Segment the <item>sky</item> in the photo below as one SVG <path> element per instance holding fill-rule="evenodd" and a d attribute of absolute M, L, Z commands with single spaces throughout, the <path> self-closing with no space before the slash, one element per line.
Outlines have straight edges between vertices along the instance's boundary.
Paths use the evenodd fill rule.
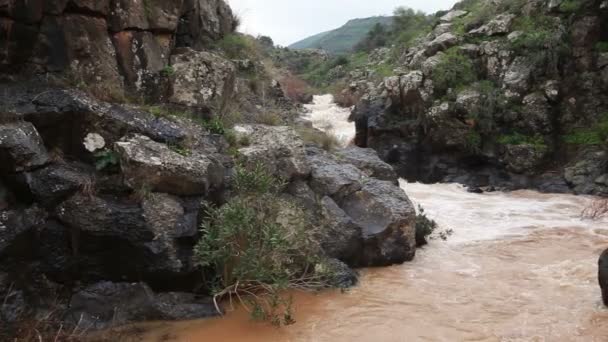
<path fill-rule="evenodd" d="M 430 13 L 451 8 L 457 0 L 227 0 L 234 12 L 242 18 L 242 24 L 240 31 L 254 35 L 262 34 L 272 37 L 276 44 L 286 46 L 312 35 L 340 27 L 350 19 L 367 17 L 379 15 L 390 15 L 397 6 L 404 6 Z"/>

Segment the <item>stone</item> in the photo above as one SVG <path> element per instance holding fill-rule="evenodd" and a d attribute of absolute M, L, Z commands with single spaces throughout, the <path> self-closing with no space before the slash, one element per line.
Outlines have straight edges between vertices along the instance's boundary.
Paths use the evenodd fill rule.
<path fill-rule="evenodd" d="M 92 171 L 75 164 L 61 164 L 53 164 L 41 169 L 26 173 L 25 177 L 27 185 L 35 200 L 47 207 L 52 207 L 58 204 L 62 201 L 78 191 L 89 192 L 94 191 L 95 183 L 94 185 Z"/>
<path fill-rule="evenodd" d="M 512 14 L 500 14 L 486 24 L 476 29 L 469 31 L 469 34 L 475 36 L 493 36 L 505 34 L 509 33 L 511 29 L 512 24 L 516 16 Z"/>
<path fill-rule="evenodd" d="M 35 205 L 29 208 L 14 210 L 4 210 L 0 211 L 0 257 L 4 258 L 20 256 L 26 258 L 30 258 L 32 249 L 31 241 L 28 237 L 38 226 L 43 224 L 47 216 L 46 212 Z M 3 268 L 9 266 L 6 263 L 0 266 Z"/>
<path fill-rule="evenodd" d="M 541 166 L 547 156 L 547 149 L 542 147 L 536 146 L 529 144 L 523 144 L 519 145 L 506 145 L 504 148 L 505 150 L 501 160 L 506 163 L 508 171 L 509 170 L 516 173 L 533 173 L 535 169 Z"/>
<path fill-rule="evenodd" d="M 32 124 L 28 122 L 16 122 L 14 123 L 0 124 L 0 171 L 11 173 L 31 170 L 44 165 L 49 162 L 49 157 L 42 140 L 38 132 Z"/>
<path fill-rule="evenodd" d="M 150 32 L 142 31 L 122 31 L 113 35 L 112 39 L 116 49 L 118 63 L 125 78 L 125 83 L 136 91 L 146 93 L 144 88 L 148 86 L 154 86 L 159 87 L 159 85 L 154 83 L 154 77 L 168 66 L 171 46 L 171 35 L 154 34 Z"/>
<path fill-rule="evenodd" d="M 464 16 L 468 14 L 469 13 L 468 11 L 460 10 L 453 10 L 444 15 L 440 18 L 440 21 L 445 22 L 449 22 L 453 21 L 453 20 Z"/>
<path fill-rule="evenodd" d="M 450 32 L 442 34 L 437 37 L 432 41 L 428 43 L 425 49 L 425 54 L 428 56 L 433 56 L 438 52 L 446 50 L 458 44 L 460 40 L 457 36 Z"/>
<path fill-rule="evenodd" d="M 401 263 L 412 260 L 415 254 L 416 245 L 415 232 L 415 221 L 416 213 L 413 205 L 403 190 L 399 187 L 390 182 L 371 179 L 362 184 L 361 189 L 350 194 L 338 203 L 344 211 L 361 229 L 363 241 L 363 252 L 360 260 L 361 266 L 384 266 Z"/>
<path fill-rule="evenodd" d="M 270 173 L 283 180 L 293 180 L 306 178 L 311 172 L 310 166 L 306 159 L 304 147 L 304 143 L 293 128 L 284 126 L 248 125 L 241 125 L 234 128 L 239 138 L 245 137 L 249 140 L 250 144 L 239 149 L 239 154 L 243 159 L 244 165 L 250 168 L 254 168 L 258 165 L 263 165 Z"/>
<path fill-rule="evenodd" d="M 171 63 L 173 70 L 171 77 L 173 92 L 168 101 L 178 104 L 193 107 L 209 108 L 212 104 L 214 100 L 231 97 L 234 90 L 236 69 L 232 63 L 215 54 L 207 52 L 197 51 L 190 49 L 181 49 L 171 56 Z"/>
<path fill-rule="evenodd" d="M 520 93 L 524 93 L 529 89 L 530 85 L 530 79 L 533 68 L 529 61 L 524 57 L 518 56 L 520 57 L 516 57 L 509 67 L 504 76 L 503 81 L 506 86 L 515 91 Z"/>
<path fill-rule="evenodd" d="M 330 257 L 340 260 L 350 266 L 358 266 L 363 244 L 361 228 L 353 222 L 353 221 L 330 197 L 326 196 L 321 199 L 321 224 L 323 228 L 320 238 L 321 246 L 324 252 Z"/>
<path fill-rule="evenodd" d="M 74 294 L 70 301 L 70 308 L 67 314 L 67 319 L 73 323 L 80 323 L 94 331 L 134 322 L 180 320 L 189 320 L 206 318 L 218 315 L 211 300 L 197 300 L 192 294 L 176 293 L 167 293 L 155 294 L 150 287 L 143 283 L 116 283 L 105 281 L 89 286 Z"/>
<path fill-rule="evenodd" d="M 178 195 L 205 195 L 212 188 L 216 189 L 222 186 L 224 175 L 224 167 L 213 159 L 211 155 L 206 155 L 200 151 L 193 151 L 188 157 L 171 150 L 166 144 L 158 143 L 143 135 L 134 135 L 133 137 L 125 139 L 116 143 L 115 147 L 121 159 L 121 169 L 124 175 L 126 183 L 134 190 L 146 189 Z"/>
<path fill-rule="evenodd" d="M 220 39 L 224 36 L 234 32 L 238 23 L 237 18 L 233 13 L 229 5 L 224 0 L 184 0 L 176 37 L 176 47 L 190 47 L 194 49 L 200 50 L 208 48 L 210 42 Z"/>
<path fill-rule="evenodd" d="M 313 149 L 309 148 L 307 158 L 312 170 L 311 174 L 310 185 L 314 192 L 322 196 L 329 196 L 336 200 L 340 199 L 360 189 L 365 176 L 358 168 L 350 164 L 342 164 L 329 155 L 317 149 Z"/>
<path fill-rule="evenodd" d="M 363 171 L 366 176 L 378 179 L 392 182 L 396 184 L 398 183 L 398 177 L 392 166 L 381 160 L 375 150 L 367 148 L 360 148 L 355 146 L 351 146 L 336 152 L 336 154 L 340 160 L 353 165 Z"/>
<path fill-rule="evenodd" d="M 170 238 L 193 237 L 198 233 L 197 219 L 197 212 L 191 213 L 187 213 L 180 199 L 171 195 L 160 193 L 154 193 L 147 196 L 142 202 L 143 216 L 149 227 L 154 231 L 157 236 L 160 234 Z"/>
<path fill-rule="evenodd" d="M 532 134 L 550 134 L 553 128 L 551 107 L 546 97 L 541 92 L 535 92 L 524 97 L 523 102 L 521 126 L 527 130 Z"/>
<path fill-rule="evenodd" d="M 560 91 L 560 86 L 558 81 L 554 80 L 548 80 L 543 86 L 545 94 L 545 95 L 549 100 L 554 102 L 558 100 L 559 99 Z"/>

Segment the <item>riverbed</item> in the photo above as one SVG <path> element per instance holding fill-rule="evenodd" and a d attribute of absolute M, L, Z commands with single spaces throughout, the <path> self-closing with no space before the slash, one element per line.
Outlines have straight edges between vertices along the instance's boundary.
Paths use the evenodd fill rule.
<path fill-rule="evenodd" d="M 294 293 L 296 324 L 280 328 L 250 321 L 246 311 L 237 310 L 220 319 L 175 323 L 152 324 L 137 338 L 143 341 L 396 341 L 608 341 L 608 310 L 603 307 L 597 282 L 597 259 L 602 250 L 608 247 L 608 220 L 589 221 L 581 218 L 581 212 L 592 201 L 592 197 L 519 191 L 504 193 L 471 194 L 458 184 L 441 184 L 427 185 L 402 181 L 401 186 L 414 202 L 423 206 L 429 217 L 437 221 L 441 229 L 455 232 L 445 241 L 436 236 L 428 246 L 418 250 L 415 261 L 398 266 L 361 270 L 360 285 L 346 292 L 329 291 L 316 294 Z M 347 121 L 349 111 L 333 105 L 330 96 L 316 97 L 307 115 L 315 127 L 334 133 L 347 145 L 354 135 L 354 126 Z"/>

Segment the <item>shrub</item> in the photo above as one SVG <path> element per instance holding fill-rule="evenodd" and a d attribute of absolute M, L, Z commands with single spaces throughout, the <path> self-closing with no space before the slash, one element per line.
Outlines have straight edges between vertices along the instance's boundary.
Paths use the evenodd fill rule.
<path fill-rule="evenodd" d="M 434 220 L 428 218 L 423 207 L 418 204 L 418 212 L 416 216 L 415 228 L 416 232 L 416 243 L 418 247 L 428 244 L 427 238 L 437 229 L 438 225 Z"/>
<path fill-rule="evenodd" d="M 113 170 L 118 167 L 120 163 L 120 159 L 118 155 L 115 151 L 108 149 L 103 150 L 99 151 L 94 154 L 95 160 L 95 166 L 98 171 L 105 170 Z"/>
<path fill-rule="evenodd" d="M 481 133 L 486 134 L 490 134 L 494 132 L 496 128 L 495 116 L 496 114 L 505 110 L 506 102 L 504 98 L 504 93 L 491 81 L 484 80 L 475 84 L 474 89 L 479 92 L 479 101 L 467 114 L 468 118 L 473 120 L 475 124 L 475 128 Z"/>
<path fill-rule="evenodd" d="M 331 151 L 340 146 L 340 142 L 336 136 L 330 133 L 325 132 L 317 129 L 305 127 L 298 127 L 297 131 L 299 135 L 305 143 L 312 144 L 316 145 L 327 151 Z"/>
<path fill-rule="evenodd" d="M 236 196 L 220 208 L 207 208 L 207 218 L 201 228 L 202 237 L 195 248 L 195 261 L 200 266 L 213 269 L 218 277 L 211 281 L 217 307 L 217 300 L 227 296 L 238 298 L 240 302 L 250 313 L 254 319 L 266 320 L 277 325 L 293 323 L 290 300 L 280 295 L 281 291 L 288 289 L 319 289 L 327 286 L 321 275 L 313 273 L 316 267 L 321 262 L 319 245 L 314 237 L 316 232 L 309 226 L 303 210 L 293 203 L 281 198 L 278 194 L 280 181 L 265 171 L 261 164 L 250 170 L 240 167 L 236 167 L 235 182 Z"/>
<path fill-rule="evenodd" d="M 281 79 L 280 83 L 283 91 L 288 98 L 296 102 L 301 103 L 306 103 L 309 99 L 311 95 L 311 91 L 309 85 L 303 80 L 296 76 L 290 74 L 282 79 Z"/>
<path fill-rule="evenodd" d="M 261 55 L 261 50 L 254 38 L 251 38 L 245 35 L 237 33 L 233 33 L 225 36 L 220 40 L 215 43 L 217 48 L 224 52 L 225 55 L 230 59 L 258 59 Z"/>
<path fill-rule="evenodd" d="M 282 120 L 282 118 L 277 114 L 273 112 L 269 112 L 265 111 L 256 116 L 255 119 L 256 123 L 266 125 L 273 126 L 277 126 L 281 124 Z"/>
<path fill-rule="evenodd" d="M 438 91 L 444 93 L 450 88 L 454 89 L 465 86 L 474 82 L 477 78 L 473 64 L 469 58 L 461 53 L 457 48 L 450 48 L 441 58 L 441 59 L 433 71 L 432 79 L 435 87 Z"/>
<path fill-rule="evenodd" d="M 221 120 L 220 118 L 215 117 L 211 119 L 206 121 L 203 121 L 203 125 L 210 133 L 215 134 L 223 135 L 226 131 L 224 124 Z"/>
<path fill-rule="evenodd" d="M 467 150 L 474 153 L 479 152 L 482 146 L 482 138 L 479 132 L 475 131 L 471 131 L 465 136 L 466 146 Z"/>

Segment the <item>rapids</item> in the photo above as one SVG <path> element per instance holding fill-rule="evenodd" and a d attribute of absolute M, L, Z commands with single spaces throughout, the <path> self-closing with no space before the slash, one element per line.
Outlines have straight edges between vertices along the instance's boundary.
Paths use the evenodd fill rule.
<path fill-rule="evenodd" d="M 608 341 L 608 310 L 602 307 L 597 277 L 597 257 L 608 244 L 608 220 L 588 221 L 580 219 L 580 213 L 593 198 L 570 195 L 542 194 L 532 191 L 519 191 L 507 193 L 470 194 L 457 184 L 426 185 L 402 182 L 402 186 L 414 202 L 422 205 L 429 216 L 437 221 L 442 229 L 454 229 L 454 234 L 445 241 L 434 239 L 427 247 L 419 249 L 413 262 L 393 267 L 362 270 L 359 286 L 344 293 L 333 291 L 316 294 L 295 293 L 296 324 L 276 329 L 265 324 L 251 322 L 245 312 L 238 310 L 221 319 L 176 323 L 161 323 L 148 325 L 149 331 L 138 336 L 141 341 L 453 341 Z M 354 128 L 346 121 L 349 112 L 332 104 L 331 96 L 320 96 L 307 108 L 312 111 L 306 115 L 318 129 L 330 130 L 346 143 L 352 139 Z"/>

